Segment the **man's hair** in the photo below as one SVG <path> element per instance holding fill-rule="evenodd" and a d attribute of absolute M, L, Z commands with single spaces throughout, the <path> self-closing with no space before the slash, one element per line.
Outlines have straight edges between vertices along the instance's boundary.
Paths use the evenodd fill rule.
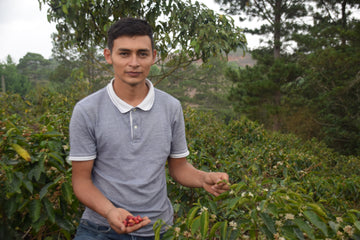
<path fill-rule="evenodd" d="M 108 36 L 107 45 L 111 52 L 115 41 L 118 37 L 125 36 L 133 37 L 134 36 L 149 36 L 151 41 L 152 49 L 154 49 L 154 45 L 153 32 L 151 27 L 148 23 L 147 21 L 141 19 L 133 18 L 124 18 L 119 20 L 112 25 L 108 31 Z"/>

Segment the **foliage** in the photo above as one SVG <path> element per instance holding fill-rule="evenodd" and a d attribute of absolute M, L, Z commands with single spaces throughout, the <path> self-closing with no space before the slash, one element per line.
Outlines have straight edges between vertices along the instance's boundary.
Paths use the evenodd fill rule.
<path fill-rule="evenodd" d="M 191 154 L 189 158 L 195 166 L 208 171 L 226 171 L 230 174 L 231 190 L 215 198 L 211 198 L 203 191 L 196 189 L 188 189 L 180 187 L 169 179 L 169 193 L 178 215 L 174 225 L 167 232 L 164 239 L 326 239 L 358 239 L 360 235 L 359 223 L 360 217 L 358 193 L 359 183 L 358 171 L 338 171 L 348 163 L 359 164 L 360 158 L 347 158 L 339 155 L 326 148 L 324 144 L 314 141 L 305 143 L 291 135 L 271 134 L 257 124 L 246 119 L 231 122 L 225 126 L 218 121 L 214 116 L 187 109 L 186 113 L 187 133 Z M 154 227 L 155 231 L 163 224 L 159 220 Z M 358 196 L 353 198 L 349 196 Z"/>
<path fill-rule="evenodd" d="M 156 48 L 160 54 L 159 61 L 171 58 L 174 53 L 182 56 L 181 61 L 178 66 L 179 67 L 189 62 L 200 59 L 206 61 L 211 55 L 227 54 L 231 51 L 240 48 L 244 49 L 246 40 L 240 28 L 234 26 L 234 22 L 230 17 L 218 14 L 197 2 L 192 4 L 190 0 L 186 1 L 175 0 L 171 1 L 164 0 L 150 1 L 134 0 L 130 1 L 104 1 L 82 0 L 73 1 L 67 0 L 39 0 L 40 6 L 45 5 L 49 5 L 48 16 L 48 20 L 56 23 L 57 33 L 53 35 L 59 49 L 64 50 L 73 47 L 77 47 L 80 51 L 85 52 L 94 47 L 104 48 L 108 29 L 113 22 L 123 17 L 137 17 L 145 19 L 153 26 Z"/>
<path fill-rule="evenodd" d="M 329 146 L 344 154 L 359 154 L 359 99 L 359 47 L 358 42 L 360 30 L 358 16 L 351 14 L 360 6 L 357 2 L 349 1 L 317 1 L 317 8 L 314 8 L 313 23 L 306 26 L 307 31 L 297 33 L 292 35 L 298 46 L 293 54 L 283 54 L 280 59 L 274 58 L 270 48 L 252 50 L 252 55 L 258 61 L 254 67 L 236 70 L 232 69 L 228 74 L 228 78 L 235 82 L 230 92 L 230 98 L 233 102 L 234 109 L 240 114 L 244 114 L 253 120 L 259 121 L 268 129 L 278 131 L 294 133 L 305 139 L 317 138 L 323 141 Z"/>
<path fill-rule="evenodd" d="M 317 122 L 321 127 L 319 133 L 321 138 L 330 146 L 344 153 L 356 154 L 360 154 L 360 141 L 358 133 L 360 131 L 359 124 L 360 118 L 359 114 L 360 80 L 360 58 L 359 51 L 354 51 L 354 47 L 342 47 L 338 48 L 330 48 L 318 51 L 314 54 L 305 57 L 301 64 L 305 66 L 309 65 L 313 66 L 311 71 L 307 71 L 299 84 L 290 87 L 293 94 L 291 98 L 295 95 L 302 95 L 304 101 L 313 112 L 317 112 L 313 120 Z"/>
<path fill-rule="evenodd" d="M 79 203 L 72 193 L 71 180 L 71 167 L 65 160 L 68 153 L 68 132 L 67 128 L 69 116 L 66 106 L 67 99 L 60 95 L 49 101 L 45 111 L 39 118 L 36 113 L 38 110 L 28 100 L 24 100 L 17 95 L 3 95 L 1 100 L 4 104 L 1 108 L 1 117 L 0 122 L 1 134 L 0 147 L 1 157 L 0 166 L 1 196 L 0 201 L 1 205 L 0 214 L 0 239 L 49 239 L 59 238 L 70 239 L 75 227 L 73 219 L 79 217 Z M 48 112 L 51 108 L 52 112 Z"/>
<path fill-rule="evenodd" d="M 300 19 L 302 19 L 307 16 L 307 1 L 301 0 L 275 0 L 277 1 L 269 0 L 264 1 L 250 0 L 216 0 L 216 2 L 223 5 L 222 9 L 231 14 L 239 15 L 239 20 L 242 21 L 256 19 L 261 20 L 261 25 L 253 29 L 247 27 L 244 31 L 253 34 L 264 36 L 272 35 L 272 39 L 268 41 L 268 45 L 273 51 L 274 58 L 280 58 L 280 53 L 284 51 L 289 43 L 292 39 L 292 33 L 295 33 L 304 29 L 304 25 L 302 24 Z"/>
<path fill-rule="evenodd" d="M 360 158 L 342 156 L 325 147 L 323 143 L 315 141 L 304 142 L 291 135 L 284 135 L 267 132 L 262 126 L 245 118 L 224 123 L 213 114 L 186 108 L 185 113 L 186 128 L 190 153 L 189 161 L 200 169 L 208 171 L 226 171 L 230 176 L 231 190 L 215 198 L 211 197 L 201 189 L 191 189 L 180 186 L 168 178 L 168 192 L 175 208 L 175 223 L 166 234 L 165 239 L 243 239 L 247 237 L 253 239 L 324 239 L 325 237 L 335 239 L 358 239 L 360 234 L 359 187 L 359 170 L 356 166 L 360 164 Z M 68 152 L 68 123 L 74 103 L 88 93 L 81 90 L 85 85 L 74 86 L 64 95 L 46 90 L 38 91 L 37 98 L 33 95 L 24 99 L 15 94 L 1 96 L 2 103 L 0 125 L 1 137 L 0 186 L 2 193 L 0 200 L 0 238 L 5 239 L 9 238 L 38 239 L 71 239 L 79 220 L 82 207 L 72 193 L 71 184 L 71 166 L 66 160 Z M 155 224 L 155 233 L 160 228 L 161 222 Z"/>
<path fill-rule="evenodd" d="M 42 55 L 35 53 L 28 52 L 26 55 L 19 60 L 19 64 L 17 65 L 17 69 L 21 74 L 26 75 L 31 82 L 37 82 L 42 80 L 46 80 L 48 79 L 49 73 L 52 69 L 51 68 L 51 61 L 47 59 L 45 59 Z"/>
<path fill-rule="evenodd" d="M 333 0 L 323 0 L 319 1 L 315 1 L 317 7 L 312 9 L 313 24 L 306 25 L 307 31 L 303 32 L 294 33 L 293 37 L 297 44 L 297 50 L 301 52 L 308 52 L 328 47 L 335 47 L 341 45 L 346 45 L 354 36 L 354 27 L 359 19 L 357 13 L 360 7 L 360 3 L 358 1 L 348 0 L 333 1 Z"/>
<path fill-rule="evenodd" d="M 231 86 L 231 82 L 226 78 L 224 73 L 229 65 L 224 59 L 217 57 L 212 57 L 205 63 L 195 63 L 190 65 L 185 69 L 178 69 L 155 86 L 174 96 L 180 100 L 184 106 L 191 106 L 195 108 L 208 111 L 211 110 L 221 115 L 225 116 L 232 115 L 231 108 L 231 104 L 227 97 L 228 92 Z M 154 82 L 156 82 L 156 75 L 158 76 L 162 74 L 153 72 L 155 73 L 150 75 L 150 79 Z M 161 69 L 157 68 L 157 71 L 162 71 Z"/>
<path fill-rule="evenodd" d="M 301 74 L 301 69 L 297 64 L 285 57 L 275 60 L 270 57 L 269 59 L 263 56 L 269 56 L 269 53 L 265 53 L 255 66 L 251 67 L 247 66 L 245 69 L 237 68 L 239 69 L 229 68 L 227 71 L 227 78 L 231 80 L 234 84 L 230 90 L 229 98 L 233 103 L 235 110 L 240 113 L 244 114 L 249 118 L 261 122 L 267 129 L 278 130 L 283 130 L 282 128 L 281 113 L 287 113 L 284 109 L 284 104 L 282 100 L 286 92 L 282 91 L 281 86 L 293 81 L 295 79 Z"/>
<path fill-rule="evenodd" d="M 23 75 L 17 70 L 16 65 L 12 60 L 10 56 L 8 56 L 7 61 L 6 63 L 0 63 L 0 75 L 1 81 L 4 80 L 4 87 L 2 83 L 0 88 L 6 88 L 1 90 L 3 92 L 17 93 L 23 96 L 29 91 L 31 87 L 31 83 L 30 82 L 25 75 Z"/>

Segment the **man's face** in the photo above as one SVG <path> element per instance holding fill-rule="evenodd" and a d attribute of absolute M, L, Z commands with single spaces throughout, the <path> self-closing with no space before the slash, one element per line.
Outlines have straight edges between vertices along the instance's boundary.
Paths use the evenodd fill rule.
<path fill-rule="evenodd" d="M 112 52 L 108 49 L 105 49 L 104 54 L 105 58 L 108 63 L 113 65 L 115 76 L 115 80 L 133 86 L 137 85 L 144 82 L 148 75 L 151 67 L 154 63 L 156 58 L 156 51 L 152 49 L 151 41 L 149 36 L 135 36 L 131 37 L 127 36 L 123 36 L 114 40 Z"/>

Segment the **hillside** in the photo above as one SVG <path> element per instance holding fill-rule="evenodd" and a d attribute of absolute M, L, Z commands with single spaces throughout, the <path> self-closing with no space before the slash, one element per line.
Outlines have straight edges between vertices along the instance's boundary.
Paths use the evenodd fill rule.
<path fill-rule="evenodd" d="M 252 57 L 250 53 L 246 53 L 244 57 L 241 51 L 240 53 L 238 50 L 238 52 L 232 53 L 229 54 L 228 59 L 229 63 L 235 63 L 239 66 L 241 67 L 250 66 L 250 67 L 254 65 L 256 62 Z"/>

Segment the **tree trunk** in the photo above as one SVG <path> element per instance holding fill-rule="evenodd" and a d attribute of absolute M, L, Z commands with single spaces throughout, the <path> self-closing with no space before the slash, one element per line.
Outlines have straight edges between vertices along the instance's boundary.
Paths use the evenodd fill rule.
<path fill-rule="evenodd" d="M 282 0 L 276 0 L 274 8 L 275 8 L 274 11 L 275 15 L 274 18 L 274 58 L 276 59 L 280 57 L 281 43 L 280 39 L 281 37 L 281 12 Z"/>
<path fill-rule="evenodd" d="M 342 3 L 342 10 L 341 8 L 342 16 L 342 27 L 343 29 L 347 29 L 347 19 L 346 10 L 347 0 L 343 0 Z M 342 45 L 346 45 L 346 40 L 344 36 L 341 36 Z"/>

